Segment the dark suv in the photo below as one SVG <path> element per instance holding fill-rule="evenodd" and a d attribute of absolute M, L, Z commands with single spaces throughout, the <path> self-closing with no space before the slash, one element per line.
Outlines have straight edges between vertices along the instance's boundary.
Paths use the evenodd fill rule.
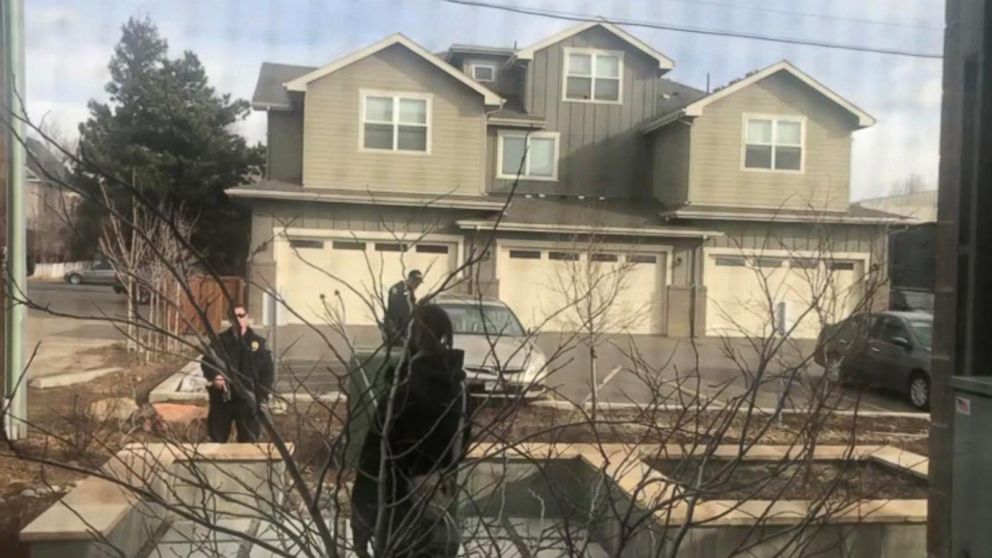
<path fill-rule="evenodd" d="M 888 311 L 876 314 L 860 314 L 822 329 L 818 339 L 814 360 L 829 371 L 836 371 L 839 380 L 843 382 L 861 382 L 906 394 L 912 406 L 922 410 L 929 409 L 931 358 L 932 315 L 922 312 Z"/>

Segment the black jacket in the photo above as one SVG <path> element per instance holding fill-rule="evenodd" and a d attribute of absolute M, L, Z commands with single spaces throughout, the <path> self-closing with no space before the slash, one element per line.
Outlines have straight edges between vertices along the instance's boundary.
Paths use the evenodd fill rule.
<path fill-rule="evenodd" d="M 388 292 L 386 311 L 383 325 L 385 333 L 388 339 L 396 340 L 405 338 L 406 328 L 416 301 L 414 293 L 410 291 L 406 282 L 401 280 L 392 286 Z"/>
<path fill-rule="evenodd" d="M 381 445 L 388 406 L 385 394 L 377 399 L 376 418 L 362 443 L 359 465 L 352 492 L 352 524 L 358 556 L 369 556 L 362 550 L 370 539 L 376 523 L 379 491 L 384 490 L 387 508 L 383 527 L 390 538 L 398 536 L 405 540 L 396 547 L 429 545 L 436 542 L 433 533 L 439 527 L 416 510 L 411 492 L 413 477 L 451 470 L 461 461 L 467 450 L 470 434 L 468 417 L 466 413 L 467 397 L 462 366 L 464 355 L 460 349 L 429 357 L 415 357 L 407 370 L 400 371 L 388 436 L 385 477 L 379 478 L 382 461 Z M 447 556 L 447 553 L 406 551 L 393 553 L 398 556 Z M 395 375 L 394 371 L 387 371 L 387 378 Z M 419 524 L 411 529 L 410 520 Z"/>
<path fill-rule="evenodd" d="M 201 360 L 201 369 L 206 379 L 211 382 L 221 372 L 227 379 L 232 399 L 266 401 L 269 397 L 274 381 L 274 372 L 271 352 L 267 348 L 265 339 L 249 328 L 244 336 L 240 336 L 234 328 L 230 328 L 220 334 L 216 342 L 211 345 L 211 349 Z"/>
<path fill-rule="evenodd" d="M 440 471 L 455 466 L 464 455 L 470 435 L 466 410 L 465 374 L 462 368 L 464 353 L 459 350 L 451 350 L 433 357 L 414 357 L 408 370 L 403 370 L 395 395 L 389 432 L 389 447 L 393 463 L 405 476 L 412 477 Z M 380 442 L 386 419 L 388 387 L 377 403 L 376 418 L 363 443 L 359 466 L 366 474 L 377 475 L 380 462 Z M 393 377 L 393 371 L 386 371 L 387 378 Z"/>

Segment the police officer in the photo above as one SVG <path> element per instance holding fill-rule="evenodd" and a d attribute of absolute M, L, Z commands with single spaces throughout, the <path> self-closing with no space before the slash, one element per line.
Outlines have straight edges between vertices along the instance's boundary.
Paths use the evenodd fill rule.
<path fill-rule="evenodd" d="M 274 379 L 272 356 L 265 344 L 265 339 L 255 333 L 248 325 L 248 315 L 245 307 L 240 304 L 234 307 L 235 324 L 220 334 L 201 361 L 201 370 L 208 381 L 209 405 L 207 424 L 209 439 L 222 444 L 228 441 L 232 423 L 237 427 L 237 442 L 253 442 L 259 440 L 261 404 L 268 400 Z"/>
<path fill-rule="evenodd" d="M 418 270 L 411 270 L 406 279 L 398 282 L 389 289 L 386 312 L 383 325 L 386 344 L 395 345 L 401 345 L 405 342 L 407 325 L 416 302 L 415 290 L 423 283 L 423 274 Z"/>

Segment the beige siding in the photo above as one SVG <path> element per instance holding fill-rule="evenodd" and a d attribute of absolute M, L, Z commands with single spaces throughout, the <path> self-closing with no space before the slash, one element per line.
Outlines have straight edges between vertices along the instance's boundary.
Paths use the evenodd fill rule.
<path fill-rule="evenodd" d="M 692 128 L 691 179 L 689 197 L 693 203 L 701 205 L 738 206 L 773 208 L 806 208 L 811 207 L 845 210 L 849 203 L 851 134 L 855 124 L 852 116 L 793 77 L 780 72 L 715 102 L 703 109 L 703 114 L 695 120 Z M 743 146 L 743 117 L 745 113 L 798 116 L 806 117 L 805 138 L 805 164 L 803 173 L 742 170 Z"/>
<path fill-rule="evenodd" d="M 302 179 L 303 123 L 303 113 L 302 108 L 292 111 L 268 111 L 268 139 L 267 143 L 268 163 L 267 170 L 269 178 L 295 183 L 300 183 Z"/>
<path fill-rule="evenodd" d="M 674 205 L 679 205 L 687 200 L 689 176 L 690 134 L 690 128 L 684 124 L 677 122 L 660 129 L 648 137 L 652 150 L 652 180 L 654 196 L 663 202 Z"/>
<path fill-rule="evenodd" d="M 476 194 L 482 191 L 485 142 L 485 116 L 482 96 L 399 45 L 395 45 L 309 84 L 305 103 L 303 180 L 305 186 L 417 192 Z M 359 148 L 361 89 L 432 94 L 432 115 L 430 131 L 430 154 L 386 153 L 361 152 Z"/>
<path fill-rule="evenodd" d="M 880 226 L 832 224 L 707 221 L 692 221 L 689 225 L 710 230 L 722 231 L 725 235 L 709 239 L 705 246 L 711 247 L 738 248 L 748 250 L 783 250 L 848 252 L 859 253 L 868 252 L 873 254 L 872 260 L 880 263 L 884 258 L 886 230 Z"/>
<path fill-rule="evenodd" d="M 528 182 L 520 186 L 520 192 L 607 196 L 611 197 L 650 196 L 650 175 L 648 147 L 639 130 L 640 123 L 654 116 L 657 92 L 658 65 L 656 61 L 601 28 L 595 27 L 536 52 L 527 69 L 524 91 L 524 104 L 527 111 L 544 117 L 547 130 L 560 132 L 559 182 Z M 624 51 L 624 66 L 622 76 L 622 104 L 583 103 L 562 101 L 564 47 L 592 48 Z M 505 191 L 512 181 L 496 180 L 491 169 L 489 177 L 496 191 Z M 494 157 L 495 148 L 489 151 Z"/>

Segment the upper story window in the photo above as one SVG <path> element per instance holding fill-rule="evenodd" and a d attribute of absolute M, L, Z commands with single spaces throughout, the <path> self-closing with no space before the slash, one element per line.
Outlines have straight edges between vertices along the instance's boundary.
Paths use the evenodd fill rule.
<path fill-rule="evenodd" d="M 471 65 L 471 72 L 472 78 L 479 82 L 488 83 L 492 83 L 496 81 L 496 66 L 492 64 L 486 64 L 476 63 Z"/>
<path fill-rule="evenodd" d="M 564 101 L 576 101 L 610 103 L 621 103 L 622 94 L 623 53 L 619 51 L 610 51 L 591 49 L 565 48 L 564 79 Z"/>
<path fill-rule="evenodd" d="M 411 93 L 396 93 L 362 92 L 362 120 L 360 144 L 363 150 L 388 151 L 419 153 L 428 153 L 430 149 L 430 135 L 431 101 L 429 96 Z"/>
<path fill-rule="evenodd" d="M 498 137 L 497 155 L 498 159 L 498 169 L 497 178 L 514 180 L 519 172 L 521 178 L 532 180 L 542 180 L 553 181 L 557 180 L 559 149 L 558 143 L 559 137 L 558 133 L 552 132 L 535 132 L 528 134 L 517 132 L 501 132 Z"/>
<path fill-rule="evenodd" d="M 744 143 L 743 168 L 750 169 L 802 172 L 803 168 L 805 129 L 804 119 L 797 117 L 744 115 Z"/>

